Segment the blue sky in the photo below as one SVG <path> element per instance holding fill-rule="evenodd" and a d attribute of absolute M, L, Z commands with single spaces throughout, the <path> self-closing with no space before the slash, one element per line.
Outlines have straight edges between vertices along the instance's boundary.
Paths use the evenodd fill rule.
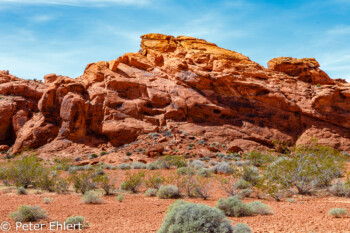
<path fill-rule="evenodd" d="M 0 69 L 10 70 L 11 73 L 22 78 L 35 79 L 42 79 L 45 74 L 52 73 L 74 77 L 81 75 L 86 65 L 92 62 L 115 59 L 124 53 L 139 51 L 140 35 L 152 32 L 173 35 L 186 35 L 205 39 L 222 47 L 242 53 L 251 59 L 265 66 L 268 60 L 278 56 L 305 57 L 315 57 L 326 72 L 333 78 L 343 78 L 350 81 L 350 0 L 324 0 L 320 1 L 296 0 L 292 1 L 278 0 L 269 1 L 259 0 L 254 1 L 250 0 L 129 0 L 0 0 Z"/>

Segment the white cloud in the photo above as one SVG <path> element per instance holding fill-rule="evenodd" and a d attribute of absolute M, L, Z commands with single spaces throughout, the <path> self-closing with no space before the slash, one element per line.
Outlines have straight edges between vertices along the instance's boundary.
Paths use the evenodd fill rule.
<path fill-rule="evenodd" d="M 327 34 L 336 36 L 345 35 L 349 35 L 350 33 L 350 26 L 348 25 L 339 25 L 331 29 L 326 32 Z"/>

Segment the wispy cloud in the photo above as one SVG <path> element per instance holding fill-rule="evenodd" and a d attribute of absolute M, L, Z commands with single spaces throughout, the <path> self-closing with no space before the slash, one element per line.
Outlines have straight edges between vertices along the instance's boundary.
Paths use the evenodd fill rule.
<path fill-rule="evenodd" d="M 91 5 L 98 6 L 102 6 L 106 4 L 113 4 L 134 5 L 144 5 L 149 3 L 149 0 L 2 0 L 2 3 L 23 4 L 38 5 L 42 4 L 43 5 L 57 5 L 78 6 L 87 6 Z"/>
<path fill-rule="evenodd" d="M 348 25 L 339 25 L 327 31 L 327 34 L 336 36 L 343 35 L 350 35 L 350 26 Z"/>

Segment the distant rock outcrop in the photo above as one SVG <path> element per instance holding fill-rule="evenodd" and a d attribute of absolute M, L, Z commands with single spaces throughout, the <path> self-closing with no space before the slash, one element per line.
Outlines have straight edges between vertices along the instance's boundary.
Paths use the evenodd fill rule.
<path fill-rule="evenodd" d="M 0 72 L 0 145 L 8 145 L 12 147 L 12 154 L 28 148 L 37 148 L 49 143 L 54 147 L 61 148 L 72 143 L 86 144 L 94 146 L 105 143 L 117 146 L 133 142 L 141 135 L 159 131 L 164 126 L 194 135 L 199 135 L 230 146 L 229 150 L 237 152 L 255 149 L 273 149 L 276 143 L 290 145 L 307 143 L 314 139 L 341 150 L 350 151 L 350 84 L 330 79 L 326 73 L 319 69 L 319 63 L 314 59 L 276 58 L 269 61 L 267 69 L 239 53 L 221 48 L 204 40 L 182 36 L 176 37 L 158 34 L 142 35 L 141 50 L 137 53 L 128 53 L 110 62 L 102 61 L 87 65 L 83 75 L 75 79 L 51 74 L 45 76 L 45 83 L 19 79 L 4 71 Z"/>

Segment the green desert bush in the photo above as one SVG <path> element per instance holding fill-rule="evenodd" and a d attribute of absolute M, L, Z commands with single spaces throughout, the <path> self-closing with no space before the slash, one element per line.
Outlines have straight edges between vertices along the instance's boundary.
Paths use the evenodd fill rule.
<path fill-rule="evenodd" d="M 158 191 L 159 190 L 154 188 L 150 188 L 146 190 L 145 195 L 145 196 L 152 197 L 156 196 Z"/>
<path fill-rule="evenodd" d="M 249 207 L 249 205 L 245 203 L 244 203 L 239 199 L 236 197 L 228 197 L 230 198 L 223 199 L 219 199 L 219 200 L 216 205 L 216 207 L 222 211 L 227 216 L 236 217 L 251 216 L 253 213 Z"/>
<path fill-rule="evenodd" d="M 197 170 L 204 167 L 205 165 L 205 163 L 203 161 L 199 160 L 192 160 L 194 161 L 190 162 L 190 166 Z"/>
<path fill-rule="evenodd" d="M 294 155 L 291 157 L 280 158 L 270 164 L 266 169 L 265 178 L 269 181 L 270 185 L 274 183 L 279 185 L 283 188 L 291 188 L 295 187 L 298 191 L 299 194 L 309 194 L 312 189 L 316 187 L 322 187 L 329 186 L 332 180 L 340 175 L 344 166 L 344 156 L 338 152 L 330 148 L 314 144 L 309 146 L 301 146 L 295 149 Z"/>
<path fill-rule="evenodd" d="M 260 167 L 265 165 L 273 161 L 274 160 L 273 156 L 270 155 L 266 153 L 264 153 L 257 151 L 252 151 L 244 156 L 244 159 L 249 160 L 253 166 Z"/>
<path fill-rule="evenodd" d="M 158 233 L 164 233 L 175 232 L 179 233 L 198 232 L 225 233 L 233 233 L 233 227 L 230 222 L 223 213 L 216 209 L 212 207 L 201 204 L 189 203 L 179 200 L 170 206 L 161 227 L 158 231 Z"/>
<path fill-rule="evenodd" d="M 24 205 L 20 205 L 17 211 L 11 213 L 10 216 L 15 222 L 34 222 L 38 221 L 42 219 L 46 219 L 47 217 L 47 212 L 46 214 L 45 210 L 40 209 L 40 207 L 36 206 Z"/>
<path fill-rule="evenodd" d="M 251 233 L 252 231 L 250 227 L 246 224 L 242 223 L 238 223 L 234 226 L 233 230 L 233 233 Z"/>
<path fill-rule="evenodd" d="M 89 191 L 88 191 L 84 194 L 82 198 L 82 202 L 85 204 L 99 204 L 103 203 L 103 199 L 101 199 L 99 194 L 98 193 L 91 190 Z"/>
<path fill-rule="evenodd" d="M 127 170 L 131 169 L 131 168 L 130 164 L 128 164 L 122 163 L 124 164 L 120 164 L 118 167 L 118 169 L 123 170 Z"/>
<path fill-rule="evenodd" d="M 193 175 L 195 174 L 195 170 L 191 167 L 181 167 L 176 170 L 177 174 L 182 175 Z"/>
<path fill-rule="evenodd" d="M 197 175 L 201 177 L 209 177 L 213 174 L 212 173 L 211 169 L 205 168 L 201 168 L 197 171 Z"/>
<path fill-rule="evenodd" d="M 348 213 L 346 209 L 340 208 L 335 208 L 331 209 L 328 213 L 330 215 L 336 218 L 344 217 L 348 215 Z"/>
<path fill-rule="evenodd" d="M 174 166 L 178 168 L 182 167 L 186 167 L 187 165 L 187 163 L 184 157 L 183 156 L 173 155 L 167 155 L 164 157 L 164 161 L 169 165 L 167 166 Z"/>
<path fill-rule="evenodd" d="M 157 197 L 162 199 L 173 198 L 178 198 L 180 195 L 178 187 L 174 185 L 168 185 L 164 186 L 161 186 L 157 192 Z"/>
<path fill-rule="evenodd" d="M 235 173 L 236 170 L 233 165 L 227 162 L 219 162 L 221 163 L 217 163 L 215 166 L 211 168 L 214 173 L 217 174 L 231 174 Z"/>
<path fill-rule="evenodd" d="M 18 187 L 17 190 L 17 194 L 20 195 L 27 195 L 27 190 L 23 187 Z"/>
<path fill-rule="evenodd" d="M 265 204 L 260 201 L 255 201 L 248 204 L 249 209 L 251 210 L 253 214 L 260 215 L 269 215 L 274 213 L 271 208 L 271 207 Z"/>
<path fill-rule="evenodd" d="M 147 188 L 150 188 L 159 189 L 161 185 L 165 182 L 165 177 L 160 174 L 162 173 L 158 172 L 152 173 L 154 174 L 147 173 L 144 179 L 145 184 Z"/>
<path fill-rule="evenodd" d="M 251 187 L 252 185 L 250 183 L 243 179 L 239 179 L 234 185 L 236 189 L 246 189 Z"/>
<path fill-rule="evenodd" d="M 6 169 L 5 173 L 6 179 L 10 184 L 14 184 L 18 187 L 23 186 L 21 187 L 27 188 L 30 184 L 34 187 L 38 186 L 41 178 L 46 175 L 46 170 L 40 161 L 41 160 L 34 155 L 30 156 L 24 157 L 11 163 L 8 169 Z"/>
<path fill-rule="evenodd" d="M 92 171 L 83 171 L 76 174 L 71 175 L 69 178 L 69 179 L 73 184 L 73 188 L 74 188 L 76 192 L 80 192 L 83 194 L 87 193 L 86 192 L 97 188 L 97 184 L 94 179 L 95 179 L 95 173 Z"/>
<path fill-rule="evenodd" d="M 100 175 L 96 177 L 95 176 L 94 180 L 97 184 L 98 187 L 104 190 L 106 195 L 111 195 L 115 187 L 115 182 L 112 178 L 111 180 L 108 175 Z"/>
<path fill-rule="evenodd" d="M 56 181 L 54 189 L 56 193 L 62 194 L 67 193 L 68 193 L 69 189 L 69 185 L 68 181 L 62 178 L 58 178 Z"/>
<path fill-rule="evenodd" d="M 132 163 L 131 166 L 132 169 L 146 169 L 147 167 L 148 166 L 144 163 L 137 161 L 136 161 Z"/>
<path fill-rule="evenodd" d="M 52 202 L 53 200 L 51 198 L 45 197 L 43 200 L 44 205 L 45 204 L 48 204 Z"/>
<path fill-rule="evenodd" d="M 142 180 L 145 175 L 145 173 L 143 172 L 140 172 L 136 173 L 127 173 L 126 176 L 126 180 L 120 184 L 120 189 L 123 190 L 131 191 L 135 193 L 137 192 L 139 188 L 142 184 Z"/>
<path fill-rule="evenodd" d="M 253 192 L 253 190 L 251 189 L 243 189 L 241 190 L 236 194 L 242 198 L 249 197 L 250 197 L 250 196 Z"/>
<path fill-rule="evenodd" d="M 350 188 L 348 184 L 344 182 L 340 181 L 338 181 L 332 185 L 329 189 L 329 192 L 333 195 L 338 196 L 342 197 L 340 196 L 350 197 Z"/>
<path fill-rule="evenodd" d="M 70 217 L 65 220 L 65 224 L 68 225 L 70 224 L 71 225 L 75 227 L 75 229 L 82 229 L 88 226 L 88 224 L 85 220 L 85 217 L 81 216 L 72 216 Z"/>
<path fill-rule="evenodd" d="M 243 170 L 242 179 L 248 182 L 254 186 L 260 183 L 260 182 L 262 178 L 263 177 L 259 176 L 259 171 L 257 167 L 253 166 L 247 166 L 249 167 L 244 167 Z"/>
<path fill-rule="evenodd" d="M 195 196 L 198 196 L 204 199 L 205 201 L 211 195 L 212 189 L 211 185 L 212 183 L 210 178 L 208 178 L 197 176 L 198 177 L 194 177 L 194 189 L 193 191 Z"/>
<path fill-rule="evenodd" d="M 118 195 L 116 198 L 117 201 L 122 202 L 124 199 L 124 195 Z"/>

